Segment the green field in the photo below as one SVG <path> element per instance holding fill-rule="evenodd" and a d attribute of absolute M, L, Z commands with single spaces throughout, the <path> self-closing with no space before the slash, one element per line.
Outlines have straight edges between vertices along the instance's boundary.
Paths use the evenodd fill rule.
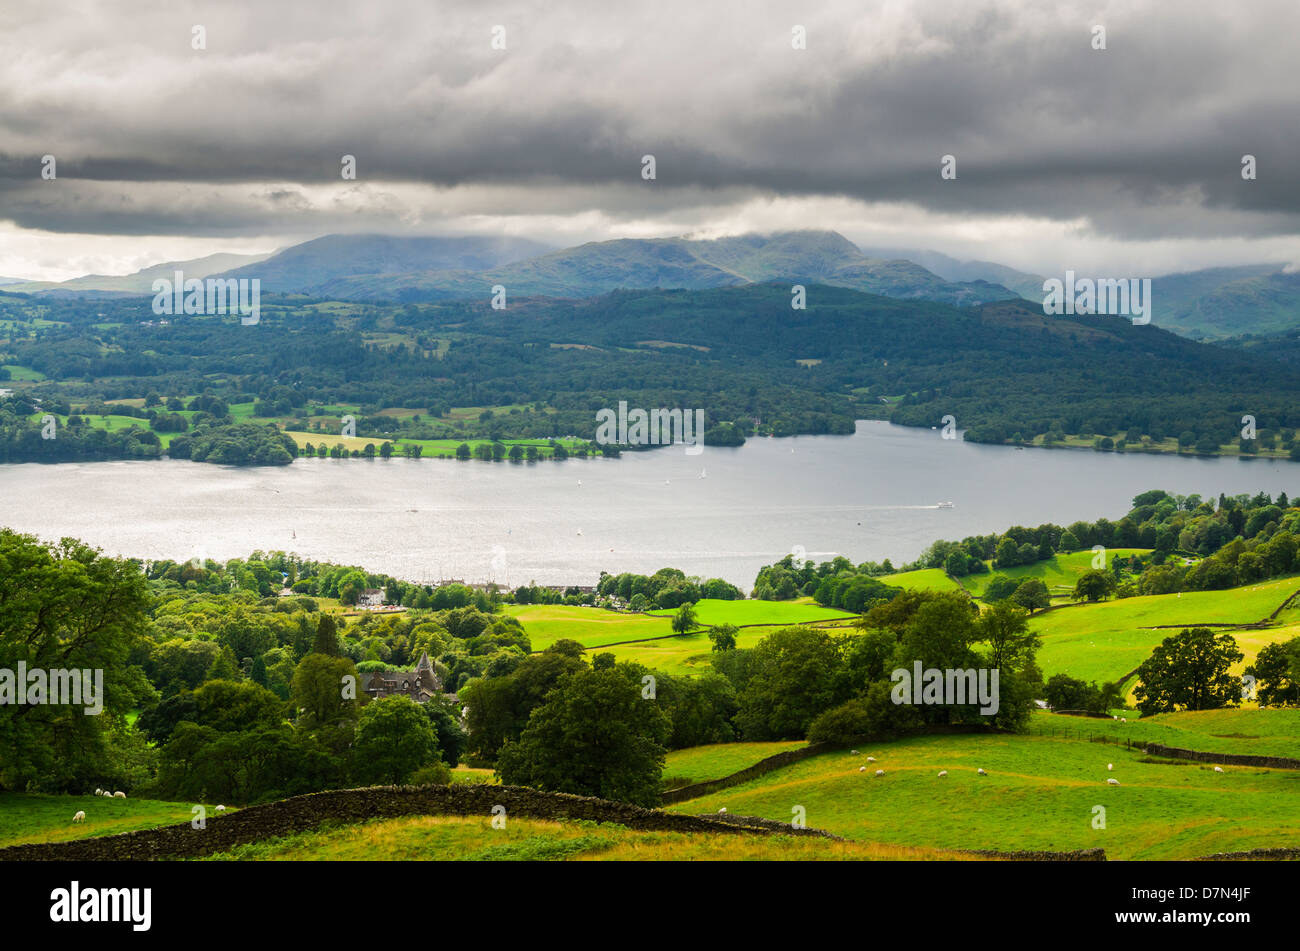
<path fill-rule="evenodd" d="M 667 754 L 663 775 L 663 788 L 668 789 L 721 778 L 746 768 L 769 756 L 806 745 L 804 740 L 770 742 L 744 742 L 716 744 L 671 751 Z"/>
<path fill-rule="evenodd" d="M 1161 630 L 1143 629 L 1161 625 L 1194 625 L 1207 622 L 1248 623 L 1269 616 L 1300 584 L 1296 576 L 1225 591 L 1205 591 L 1122 599 L 1062 608 L 1034 616 L 1030 627 L 1042 636 L 1043 643 L 1037 658 L 1046 678 L 1060 671 L 1085 680 L 1114 681 L 1140 665 L 1163 639 L 1178 632 L 1178 628 Z M 1239 667 L 1251 662 L 1260 646 L 1297 635 L 1292 626 L 1300 622 L 1300 612 L 1289 610 L 1279 620 L 1280 626 L 1263 630 L 1231 632 L 1247 657 Z"/>
<path fill-rule="evenodd" d="M 1129 716 L 1126 723 L 1109 719 L 1056 715 L 1041 710 L 1031 717 L 1030 732 L 1036 735 L 1071 736 L 1082 739 L 1103 738 L 1114 742 L 1156 743 L 1173 747 L 1209 752 L 1287 757 L 1300 760 L 1300 710 L 1248 708 L 1170 713 L 1140 718 Z"/>
<path fill-rule="evenodd" d="M 564 605 L 506 605 L 504 611 L 520 619 L 535 651 L 546 649 L 560 639 L 572 639 L 591 649 L 621 644 L 609 650 L 620 660 L 633 660 L 670 673 L 688 673 L 708 666 L 712 644 L 704 630 L 684 636 L 672 636 L 671 611 L 643 615 Z M 696 604 L 699 623 L 706 625 L 729 623 L 744 627 L 737 636 L 738 647 L 751 647 L 778 626 L 812 621 L 838 621 L 846 623 L 854 617 L 836 609 L 827 609 L 810 602 L 740 601 L 705 599 Z M 639 640 L 644 643 L 620 643 Z"/>
<path fill-rule="evenodd" d="M 24 843 L 55 842 L 107 835 L 192 821 L 194 803 L 180 803 L 131 798 L 115 799 L 90 795 L 78 796 L 0 793 L 0 846 Z M 221 821 L 213 811 L 216 804 L 206 804 L 208 822 Z M 73 824 L 72 817 L 78 811 L 85 811 L 86 821 Z"/>
<path fill-rule="evenodd" d="M 1032 579 L 1042 580 L 1054 599 L 1058 601 L 1069 599 L 1079 578 L 1088 571 L 1094 570 L 1093 563 L 1096 556 L 1090 549 L 1066 554 L 1058 554 L 1049 559 L 1031 564 L 1002 569 L 991 569 L 989 573 L 965 576 L 962 580 L 967 590 L 977 597 L 981 597 L 994 575 L 999 574 L 1022 581 Z M 1106 568 L 1112 558 L 1149 554 L 1150 549 L 1126 548 L 1115 548 L 1106 550 Z"/>
<path fill-rule="evenodd" d="M 858 757 L 846 752 L 826 753 L 721 792 L 668 807 L 673 811 L 700 815 L 726 808 L 730 813 L 790 821 L 796 807 L 804 807 L 807 824 L 859 841 L 918 847 L 1012 850 L 1064 850 L 1099 847 L 1118 860 L 1192 858 L 1223 851 L 1300 846 L 1300 771 L 1229 767 L 1217 774 L 1209 764 L 1145 762 L 1137 750 L 1074 739 L 1038 736 L 980 735 L 914 738 L 862 748 Z M 1106 808 L 1106 829 L 1093 829 L 1094 805 Z M 862 773 L 868 754 L 878 760 Z M 1118 787 L 1106 784 L 1113 777 L 1121 781 Z"/>
<path fill-rule="evenodd" d="M 466 860 L 470 861 L 621 860 L 701 861 L 712 860 L 878 860 L 966 858 L 938 852 L 806 837 L 740 835 L 725 833 L 683 833 L 636 831 L 620 825 L 585 822 L 555 822 L 508 818 L 504 829 L 492 829 L 490 819 L 440 816 L 383 820 L 314 831 L 247 845 L 212 857 L 207 860 Z"/>
<path fill-rule="evenodd" d="M 543 650 L 561 639 L 572 639 L 591 649 L 618 642 L 668 635 L 672 633 L 670 621 L 665 618 L 610 611 L 599 608 L 562 605 L 505 605 L 502 611 L 519 619 L 529 637 L 533 651 Z"/>
<path fill-rule="evenodd" d="M 788 625 L 819 621 L 839 620 L 845 622 L 854 620 L 857 616 L 838 609 L 822 607 L 808 598 L 790 601 L 734 600 L 702 599 L 695 604 L 696 616 L 699 624 L 711 626 L 730 624 L 740 627 L 751 625 Z M 674 612 L 657 610 L 648 613 L 661 617 L 670 617 Z"/>
<path fill-rule="evenodd" d="M 962 587 L 941 569 L 922 569 L 882 576 L 877 579 L 886 584 L 906 589 L 929 590 L 942 592 L 958 590 Z"/>

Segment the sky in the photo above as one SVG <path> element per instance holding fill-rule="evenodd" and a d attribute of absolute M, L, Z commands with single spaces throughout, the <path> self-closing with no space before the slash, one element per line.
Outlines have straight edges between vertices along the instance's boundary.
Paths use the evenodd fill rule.
<path fill-rule="evenodd" d="M 1215 265 L 1272 262 L 1300 265 L 1300 6 L 1295 0 L 1062 2 L 656 0 L 652 3 L 381 0 L 359 4 L 320 0 L 189 2 L 6 0 L 0 7 L 0 276 L 46 280 L 115 273 L 222 251 L 264 252 L 329 233 L 510 234 L 561 246 L 614 238 L 831 228 L 863 246 L 931 249 L 1048 275 L 1066 270 L 1142 277 Z M 354 181 L 340 174 L 345 154 L 357 160 Z M 645 155 L 655 156 L 655 179 L 642 177 Z M 956 177 L 941 176 L 943 156 L 954 157 Z M 1244 155 L 1255 156 L 1255 178 L 1242 176 Z"/>

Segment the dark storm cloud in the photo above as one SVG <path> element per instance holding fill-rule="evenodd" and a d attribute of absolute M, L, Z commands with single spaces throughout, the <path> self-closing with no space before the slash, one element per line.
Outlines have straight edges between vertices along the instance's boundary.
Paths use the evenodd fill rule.
<path fill-rule="evenodd" d="M 226 235 L 294 230 L 315 231 L 380 223 L 406 208 L 421 217 L 436 217 L 446 188 L 468 189 L 492 213 L 653 217 L 747 196 L 844 196 L 865 202 L 905 202 L 943 214 L 1084 220 L 1097 235 L 1128 239 L 1292 235 L 1300 231 L 1300 132 L 1293 95 L 1299 78 L 1292 48 L 1300 17 L 1292 0 L 1238 5 L 1124 3 L 1099 16 L 1088 3 L 828 4 L 808 13 L 778 3 L 703 5 L 669 0 L 647 6 L 506 4 L 486 13 L 473 4 L 432 7 L 414 1 L 365 10 L 343 3 L 292 4 L 269 11 L 242 2 L 216 9 L 106 4 L 73 15 L 59 4 L 18 2 L 0 17 L 0 212 L 22 227 L 81 233 Z M 58 182 L 40 180 L 40 157 L 49 152 L 60 162 Z M 1259 181 L 1242 182 L 1242 154 L 1258 156 Z M 343 154 L 358 158 L 358 183 L 338 177 Z M 808 50 L 791 50 L 791 26 L 807 26 Z M 940 157 L 956 156 L 957 181 L 940 180 Z M 658 180 L 640 180 L 640 158 L 656 156 Z M 194 23 L 207 27 L 207 50 L 189 48 Z M 490 49 L 491 27 L 506 26 L 507 51 Z M 1093 24 L 1106 26 L 1107 50 L 1091 49 Z"/>

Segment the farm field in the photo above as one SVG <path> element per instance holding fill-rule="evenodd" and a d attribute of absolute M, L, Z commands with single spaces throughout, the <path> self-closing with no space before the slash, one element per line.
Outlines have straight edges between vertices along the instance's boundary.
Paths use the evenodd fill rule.
<path fill-rule="evenodd" d="M 958 590 L 962 587 L 941 569 L 935 568 L 911 571 L 881 576 L 877 579 L 886 584 L 906 589 L 932 590 L 941 592 Z"/>
<path fill-rule="evenodd" d="M 668 751 L 663 774 L 663 788 L 668 789 L 721 778 L 744 769 L 769 756 L 805 746 L 805 740 L 725 743 Z"/>
<path fill-rule="evenodd" d="M 821 837 L 757 836 L 722 833 L 685 833 L 638 831 L 611 824 L 510 819 L 504 829 L 492 829 L 488 818 L 438 816 L 382 820 L 304 833 L 243 846 L 204 860 L 458 860 L 481 861 L 598 860 L 846 860 L 953 859 L 970 858 L 933 850 L 828 840 Z"/>
<path fill-rule="evenodd" d="M 711 626 L 730 624 L 740 627 L 748 625 L 787 625 L 829 620 L 849 622 L 858 616 L 839 609 L 823 607 L 813 602 L 810 597 L 789 601 L 736 600 L 702 599 L 695 604 L 696 616 L 699 624 Z M 659 617 L 670 618 L 674 612 L 656 610 L 649 613 Z"/>
<path fill-rule="evenodd" d="M 1101 846 L 1112 859 L 1186 859 L 1220 852 L 1300 845 L 1300 771 L 1228 767 L 1218 774 L 1207 764 L 1145 762 L 1139 751 L 1081 740 L 1018 735 L 919 737 L 862 748 L 858 757 L 844 751 L 817 756 L 718 793 L 670 806 L 672 812 L 711 814 L 724 807 L 731 813 L 789 821 L 796 806 L 805 808 L 807 824 L 854 840 L 915 847 L 1012 850 L 1068 850 Z M 1091 827 L 1096 805 L 1105 806 L 1106 829 Z M 859 772 L 869 754 L 878 758 L 871 770 Z M 1118 778 L 1121 786 L 1108 786 L 1107 778 Z M 874 768 L 885 769 L 885 776 L 875 777 Z"/>
<path fill-rule="evenodd" d="M 91 795 L 77 796 L 0 792 L 0 847 L 23 843 L 58 842 L 120 833 L 191 821 L 193 804 L 129 798 L 115 799 Z M 70 820 L 78 810 L 87 813 L 85 822 L 75 824 Z M 208 821 L 213 821 L 215 804 L 206 804 Z"/>
<path fill-rule="evenodd" d="M 1049 559 L 1032 564 L 1000 569 L 990 567 L 990 573 L 965 576 L 962 580 L 964 586 L 976 597 L 981 597 L 996 573 L 1021 581 L 1035 579 L 1042 580 L 1057 603 L 1068 601 L 1076 583 L 1084 573 L 1093 570 L 1093 561 L 1096 556 L 1090 549 L 1066 554 L 1058 554 Z M 1148 554 L 1151 549 L 1129 548 L 1116 548 L 1106 550 L 1107 566 L 1113 558 Z"/>
<path fill-rule="evenodd" d="M 519 619 L 529 637 L 533 651 L 543 650 L 562 639 L 575 640 L 589 648 L 599 647 L 616 642 L 669 635 L 673 632 L 668 618 L 608 611 L 600 608 L 559 605 L 504 605 L 502 611 Z"/>
<path fill-rule="evenodd" d="M 624 642 L 672 635 L 671 612 L 665 611 L 642 615 L 563 605 L 507 605 L 502 609 L 520 620 L 529 636 L 534 651 L 542 650 L 563 638 L 575 640 L 590 649 Z M 751 647 L 775 627 L 811 621 L 837 621 L 848 624 L 855 616 L 835 609 L 824 608 L 807 600 L 796 602 L 755 601 L 729 601 L 706 599 L 696 604 L 698 622 L 703 625 L 729 624 L 762 626 L 742 628 L 737 637 L 738 646 Z M 704 631 L 643 644 L 624 644 L 611 650 L 619 660 L 632 659 L 673 672 L 683 672 L 698 665 L 697 655 L 704 655 L 705 663 L 713 645 Z"/>
<path fill-rule="evenodd" d="M 1085 680 L 1114 681 L 1141 664 L 1164 638 L 1200 623 L 1249 623 L 1270 615 L 1300 584 L 1295 576 L 1224 591 L 1207 591 L 1140 597 L 1072 606 L 1039 614 L 1030 619 L 1031 628 L 1043 636 L 1038 661 L 1046 678 L 1061 671 Z M 1300 611 L 1291 608 L 1279 617 L 1279 626 L 1268 629 L 1231 632 L 1246 656 L 1240 667 L 1250 663 L 1261 646 L 1295 636 L 1294 626 L 1300 623 Z M 1161 625 L 1175 626 L 1161 631 L 1144 629 Z"/>
<path fill-rule="evenodd" d="M 1038 735 L 1072 735 L 1081 739 L 1103 737 L 1118 742 L 1129 740 L 1208 752 L 1289 757 L 1300 760 L 1300 709 L 1263 709 L 1248 708 L 1179 712 L 1138 718 L 1136 714 L 1128 716 L 1126 723 L 1107 719 L 1055 715 L 1044 711 L 1037 712 L 1031 719 L 1029 732 Z"/>

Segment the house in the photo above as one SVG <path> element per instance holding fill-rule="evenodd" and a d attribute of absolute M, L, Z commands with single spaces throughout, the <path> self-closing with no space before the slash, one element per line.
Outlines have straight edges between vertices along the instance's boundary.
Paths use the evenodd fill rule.
<path fill-rule="evenodd" d="M 359 673 L 360 684 L 363 691 L 374 699 L 398 695 L 403 695 L 418 703 L 424 703 L 430 698 L 444 693 L 442 682 L 434 670 L 426 652 L 422 653 L 414 671 L 389 670 Z"/>
<path fill-rule="evenodd" d="M 385 592 L 381 589 L 364 589 L 359 595 L 356 604 L 357 607 L 363 609 L 373 609 L 383 607 L 385 602 Z"/>

